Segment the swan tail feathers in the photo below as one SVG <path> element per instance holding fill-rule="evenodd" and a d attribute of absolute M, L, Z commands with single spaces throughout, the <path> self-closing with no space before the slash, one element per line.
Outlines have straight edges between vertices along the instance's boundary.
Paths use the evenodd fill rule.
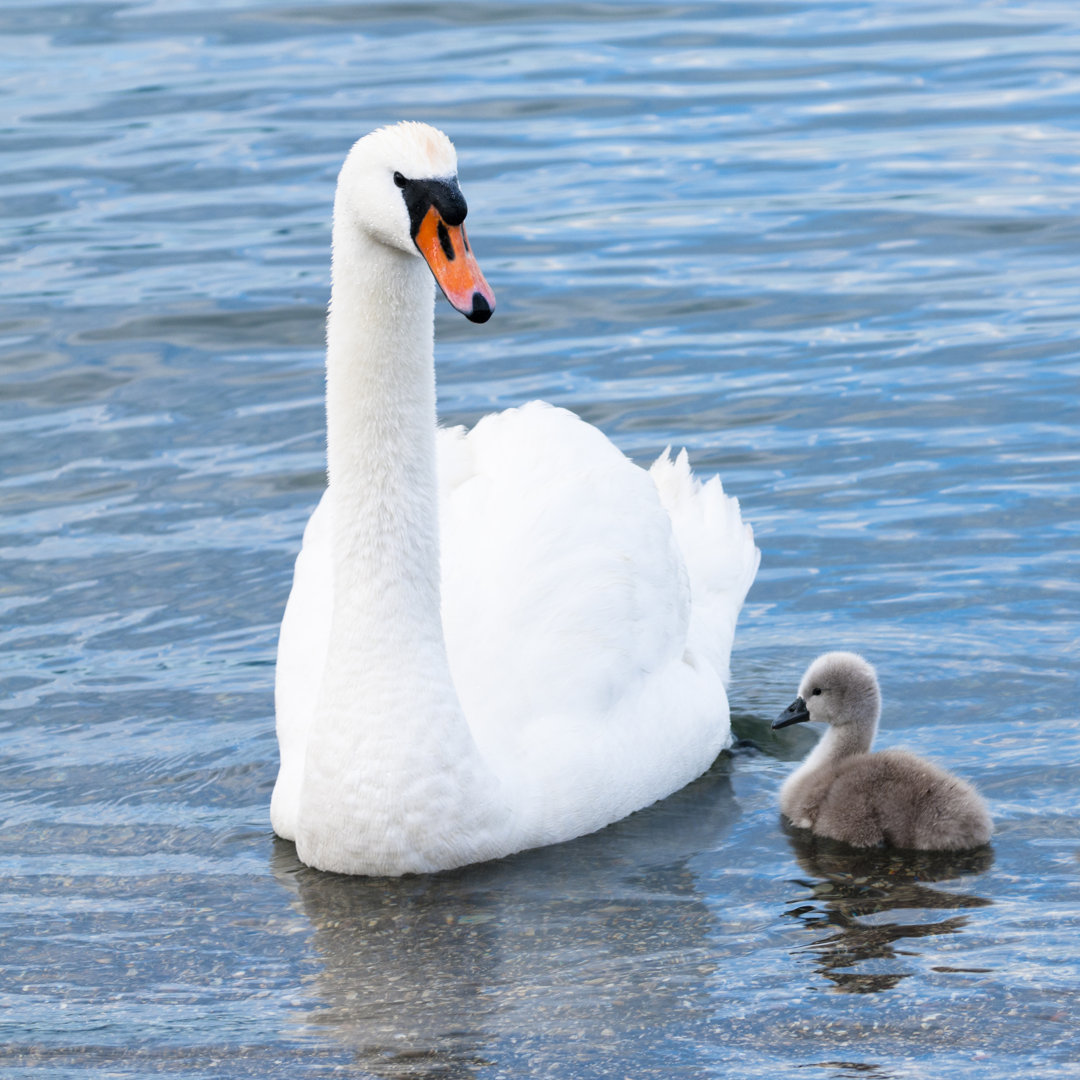
<path fill-rule="evenodd" d="M 673 457 L 668 447 L 649 469 L 662 503 L 671 518 L 676 539 L 682 551 L 689 577 L 692 601 L 688 643 L 693 653 L 709 657 L 727 684 L 730 668 L 730 656 L 737 618 L 758 569 L 760 557 L 750 525 L 742 520 L 738 499 L 725 493 L 719 476 L 703 481 L 693 475 L 685 448 Z"/>

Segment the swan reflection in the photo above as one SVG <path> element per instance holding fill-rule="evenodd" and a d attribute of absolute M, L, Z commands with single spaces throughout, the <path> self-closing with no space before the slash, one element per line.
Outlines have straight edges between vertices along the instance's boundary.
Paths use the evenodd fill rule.
<path fill-rule="evenodd" d="M 474 1077 L 496 1053 L 501 1064 L 527 1075 L 554 1065 L 592 1067 L 628 1052 L 662 1069 L 674 1015 L 681 1032 L 709 1025 L 713 1009 L 706 983 L 715 966 L 711 942 L 716 919 L 687 863 L 693 855 L 714 849 L 739 815 L 723 759 L 709 773 L 669 799 L 595 834 L 565 844 L 434 876 L 372 879 L 321 873 L 300 865 L 292 844 L 276 840 L 272 869 L 313 927 L 313 953 L 318 965 L 310 986 L 322 1006 L 303 1018 L 355 1053 L 358 1066 L 376 1076 Z"/>
<path fill-rule="evenodd" d="M 817 958 L 817 971 L 843 993 L 870 993 L 891 989 L 913 972 L 877 970 L 881 963 L 916 953 L 901 946 L 916 939 L 957 933 L 969 923 L 967 914 L 938 917 L 941 913 L 989 906 L 992 902 L 962 887 L 953 879 L 984 872 L 993 862 L 993 850 L 988 846 L 965 852 L 918 852 L 884 848 L 856 849 L 782 823 L 797 860 L 810 879 L 793 879 L 810 893 L 794 901 L 786 914 L 803 922 L 805 926 L 821 936 L 805 948 Z M 884 920 L 876 917 L 888 912 L 903 910 L 925 912 L 918 920 Z M 851 970 L 867 962 L 877 962 L 873 971 Z M 949 881 L 948 889 L 928 884 Z"/>

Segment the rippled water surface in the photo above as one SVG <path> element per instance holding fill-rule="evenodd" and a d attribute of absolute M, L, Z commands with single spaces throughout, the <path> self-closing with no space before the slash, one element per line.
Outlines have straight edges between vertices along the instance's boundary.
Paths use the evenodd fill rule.
<path fill-rule="evenodd" d="M 0 1069 L 5 1077 L 875 1077 L 1076 1076 L 1080 846 L 1078 684 L 1080 494 L 1080 8 L 1070 2 L 461 3 L 33 2 L 0 5 L 0 427 L 0 594 L 3 692 L 0 719 Z M 323 485 L 322 344 L 333 179 L 352 140 L 399 117 L 436 122 L 457 142 L 473 240 L 500 303 L 495 319 L 475 328 L 439 304 L 440 412 L 454 423 L 540 395 L 578 410 L 643 463 L 669 443 L 687 445 L 699 470 L 720 473 L 755 528 L 764 561 L 739 626 L 731 694 L 740 746 L 686 791 L 592 838 L 435 878 L 357 881 L 307 871 L 269 830 L 267 808 L 276 767 L 272 694 L 275 639 L 302 527 Z M 813 655 L 830 647 L 860 648 L 877 663 L 887 697 L 881 742 L 927 750 L 982 788 L 999 825 L 992 849 L 953 859 L 856 854 L 784 833 L 776 789 L 815 734 L 768 731 Z"/>

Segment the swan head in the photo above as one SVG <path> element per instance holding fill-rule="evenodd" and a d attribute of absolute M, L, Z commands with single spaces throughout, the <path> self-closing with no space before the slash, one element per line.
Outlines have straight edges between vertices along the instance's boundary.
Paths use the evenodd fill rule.
<path fill-rule="evenodd" d="M 818 657 L 808 668 L 801 681 L 796 699 L 772 724 L 773 730 L 803 722 L 821 722 L 837 728 L 855 726 L 869 733 L 871 740 L 876 729 L 881 709 L 881 698 L 875 669 L 861 656 L 848 652 L 830 652 Z"/>
<path fill-rule="evenodd" d="M 458 184 L 456 151 L 444 132 L 417 122 L 405 122 L 377 130 L 355 142 L 339 173 L 334 221 L 359 229 L 378 242 L 413 257 L 423 257 L 449 302 L 473 322 L 486 322 L 495 308 L 495 296 L 482 275 L 463 228 L 468 206 Z"/>

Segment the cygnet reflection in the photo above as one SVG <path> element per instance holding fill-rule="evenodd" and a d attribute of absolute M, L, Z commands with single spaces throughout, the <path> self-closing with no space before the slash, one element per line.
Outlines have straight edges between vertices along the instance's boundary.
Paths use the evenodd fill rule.
<path fill-rule="evenodd" d="M 799 920 L 815 934 L 815 940 L 804 948 L 816 957 L 816 970 L 843 993 L 870 993 L 891 989 L 918 969 L 902 958 L 917 956 L 914 946 L 918 939 L 958 933 L 969 923 L 966 913 L 940 917 L 942 912 L 967 911 L 992 904 L 955 879 L 985 872 L 994 862 L 990 846 L 961 852 L 913 852 L 886 848 L 858 849 L 785 824 L 785 832 L 799 864 L 810 877 L 794 881 L 809 893 L 793 900 L 786 914 Z M 925 912 L 919 919 L 885 920 L 880 917 L 888 911 Z M 938 971 L 975 970 L 958 966 L 937 966 Z M 950 881 L 950 888 L 935 888 L 927 883 Z M 874 970 L 859 970 L 860 965 L 869 964 Z"/>

